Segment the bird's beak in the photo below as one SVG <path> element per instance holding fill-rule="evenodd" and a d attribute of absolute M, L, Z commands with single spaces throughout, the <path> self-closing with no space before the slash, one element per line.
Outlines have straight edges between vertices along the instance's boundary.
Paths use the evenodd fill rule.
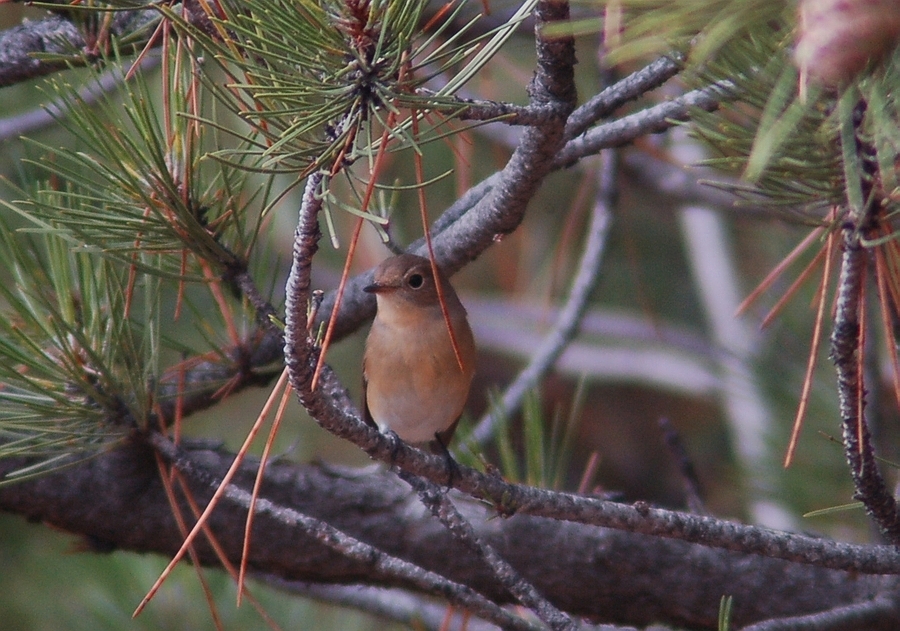
<path fill-rule="evenodd" d="M 363 288 L 363 291 L 369 293 L 377 293 L 385 288 L 377 283 L 373 283 L 368 285 Z"/>

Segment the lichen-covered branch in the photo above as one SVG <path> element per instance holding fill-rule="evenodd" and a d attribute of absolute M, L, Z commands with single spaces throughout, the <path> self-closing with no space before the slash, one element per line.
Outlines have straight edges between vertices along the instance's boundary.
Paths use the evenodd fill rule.
<path fill-rule="evenodd" d="M 831 355 L 837 371 L 837 381 L 844 447 L 856 491 L 854 496 L 861 501 L 888 540 L 895 544 L 900 543 L 900 515 L 896 501 L 879 471 L 865 415 L 865 391 L 859 358 L 861 339 L 860 318 L 861 292 L 866 276 L 868 254 L 860 242 L 859 228 L 854 221 L 848 221 L 843 228 L 843 251 L 838 282 L 833 332 L 831 338 Z"/>
<path fill-rule="evenodd" d="M 57 15 L 42 20 L 27 22 L 0 32 L 0 88 L 47 75 L 68 67 L 67 60 L 75 63 L 74 54 L 88 53 L 88 59 L 97 54 L 91 52 L 93 44 L 91 37 L 77 22 L 61 15 Z M 146 40 L 152 33 L 152 25 L 161 18 L 155 10 L 117 12 L 110 23 L 110 33 L 116 35 L 136 35 L 143 32 Z M 60 57 L 47 59 L 47 55 Z"/>

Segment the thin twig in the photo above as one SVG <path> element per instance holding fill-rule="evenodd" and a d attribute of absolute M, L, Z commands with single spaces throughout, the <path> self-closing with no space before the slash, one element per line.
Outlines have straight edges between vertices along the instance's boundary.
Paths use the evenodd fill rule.
<path fill-rule="evenodd" d="M 838 282 L 834 327 L 831 339 L 831 354 L 836 370 L 842 428 L 845 451 L 856 491 L 854 497 L 864 503 L 867 511 L 891 543 L 900 543 L 900 518 L 897 503 L 879 471 L 875 457 L 865 416 L 864 389 L 860 387 L 861 379 L 859 360 L 861 330 L 860 323 L 861 293 L 867 266 L 867 252 L 860 243 L 860 235 L 854 222 L 848 222 L 843 229 L 843 251 Z"/>
<path fill-rule="evenodd" d="M 555 156 L 554 167 L 561 168 L 569 166 L 584 157 L 597 154 L 604 149 L 617 147 L 630 143 L 639 137 L 668 130 L 678 121 L 688 120 L 692 108 L 698 108 L 708 111 L 716 110 L 723 101 L 735 98 L 732 85 L 728 82 L 718 82 L 713 84 L 687 93 L 682 96 L 594 128 L 567 142 L 564 148 Z"/>
<path fill-rule="evenodd" d="M 498 405 L 483 416 L 472 433 L 472 439 L 478 443 L 484 443 L 493 435 L 496 425 L 501 419 L 510 417 L 518 411 L 526 395 L 547 373 L 577 333 L 579 325 L 587 307 L 589 298 L 597 284 L 611 219 L 611 213 L 618 192 L 615 185 L 617 166 L 617 160 L 614 152 L 606 152 L 601 155 L 598 196 L 593 207 L 582 257 L 567 300 L 560 312 L 552 330 L 547 334 L 527 365 L 507 388 Z"/>
<path fill-rule="evenodd" d="M 479 538 L 471 524 L 463 517 L 440 487 L 432 482 L 401 470 L 399 474 L 418 494 L 422 502 L 434 516 L 438 518 L 453 536 L 462 542 L 489 566 L 501 585 L 506 589 L 523 605 L 527 607 L 554 630 L 567 630 L 577 628 L 572 619 L 549 602 L 517 571 L 488 544 Z"/>
<path fill-rule="evenodd" d="M 858 126 L 866 102 L 857 102 L 850 112 L 843 107 L 849 102 L 843 99 L 840 104 L 842 152 L 844 156 L 848 206 L 845 210 L 841 233 L 843 250 L 836 294 L 833 331 L 831 338 L 831 357 L 836 368 L 838 393 L 844 448 L 855 490 L 854 497 L 859 499 L 889 542 L 900 544 L 900 514 L 897 503 L 878 468 L 866 417 L 866 392 L 862 368 L 864 361 L 866 326 L 864 319 L 865 287 L 870 253 L 863 246 L 863 237 L 876 226 L 876 213 L 882 208 L 876 201 L 864 202 L 871 197 L 872 180 L 864 175 L 865 160 L 853 165 L 870 150 L 860 136 Z M 859 192 L 858 199 L 852 194 L 855 190 Z"/>
<path fill-rule="evenodd" d="M 575 110 L 569 118 L 565 131 L 566 138 L 570 140 L 585 132 L 594 123 L 610 115 L 617 109 L 629 101 L 633 100 L 660 86 L 678 73 L 683 68 L 684 54 L 673 53 L 657 60 L 606 88 Z"/>
<path fill-rule="evenodd" d="M 542 124 L 548 120 L 556 117 L 556 112 L 551 108 L 544 108 L 531 105 L 522 105 L 471 98 L 460 97 L 456 99 L 461 105 L 468 106 L 453 117 L 462 120 L 487 121 L 498 120 L 508 125 L 536 126 Z"/>
<path fill-rule="evenodd" d="M 886 595 L 877 597 L 871 601 L 841 606 L 833 609 L 812 614 L 774 619 L 753 624 L 743 627 L 741 631 L 845 631 L 853 629 L 864 629 L 868 631 L 892 631 L 896 629 L 897 621 L 900 616 L 900 604 L 896 599 Z"/>
<path fill-rule="evenodd" d="M 566 127 L 565 136 L 568 141 L 581 134 L 597 121 L 607 117 L 624 104 L 640 97 L 663 84 L 678 73 L 683 67 L 685 58 L 682 53 L 675 52 L 662 57 L 606 88 L 579 107 L 570 115 Z M 460 118 L 470 120 L 486 120 L 502 118 L 504 123 L 512 125 L 533 125 L 542 124 L 546 119 L 549 112 L 545 109 L 471 98 L 459 98 L 460 103 L 471 107 L 460 113 Z"/>

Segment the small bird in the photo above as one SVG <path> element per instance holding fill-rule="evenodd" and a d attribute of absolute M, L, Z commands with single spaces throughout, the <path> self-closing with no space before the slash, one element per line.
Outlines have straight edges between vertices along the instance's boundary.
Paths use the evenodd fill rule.
<path fill-rule="evenodd" d="M 439 270 L 435 279 L 430 260 L 416 255 L 405 254 L 387 259 L 375 269 L 373 283 L 363 289 L 377 296 L 377 312 L 367 339 L 363 365 L 364 393 L 364 417 L 366 422 L 384 431 L 393 430 L 402 440 L 420 447 L 428 445 L 433 453 L 446 453 L 467 398 L 474 372 L 476 351 L 473 335 L 467 320 L 466 311 L 446 277 Z M 458 360 L 439 301 L 437 283 L 439 283 L 459 355 Z"/>

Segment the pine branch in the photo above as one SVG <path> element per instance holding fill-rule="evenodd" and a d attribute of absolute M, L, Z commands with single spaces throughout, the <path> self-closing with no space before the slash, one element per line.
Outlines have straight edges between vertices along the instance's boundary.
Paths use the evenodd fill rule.
<path fill-rule="evenodd" d="M 735 597 L 734 624 L 741 625 L 788 616 L 807 615 L 850 605 L 865 607 L 878 593 L 890 601 L 900 588 L 897 577 L 859 575 L 692 545 L 681 542 L 525 515 L 500 520 L 478 503 L 465 503 L 466 516 L 477 532 L 553 603 L 572 615 L 643 627 L 663 620 L 676 627 L 716 629 L 717 605 L 724 584 Z M 482 562 L 425 511 L 410 510 L 410 489 L 389 472 L 367 473 L 321 465 L 269 464 L 262 494 L 275 507 L 283 507 L 323 521 L 354 538 L 458 583 L 465 583 L 498 604 L 510 601 Z M 138 440 L 59 473 L 0 488 L 0 510 L 19 514 L 85 537 L 85 542 L 103 548 L 172 554 L 181 546 L 182 534 L 175 522 L 151 450 Z M 255 522 L 250 567 L 262 577 L 319 583 L 363 584 L 411 588 L 407 581 L 383 581 L 366 559 L 356 560 L 338 553 L 274 515 L 260 515 Z M 213 513 L 210 525 L 232 561 L 239 560 L 243 545 L 245 509 L 226 501 Z M 233 453 L 185 447 L 192 462 L 213 478 L 220 477 L 235 458 Z M 240 488 L 251 488 L 259 462 L 247 461 L 235 481 Z M 202 564 L 219 565 L 211 546 L 198 538 L 195 546 Z M 212 494 L 207 483 L 188 478 L 190 490 L 201 504 Z M 894 554 L 892 546 L 850 546 L 887 559 Z M 0 475 L 23 463 L 1 461 Z M 844 545 L 817 538 L 821 546 Z M 744 527 L 766 538 L 768 531 Z"/>
<path fill-rule="evenodd" d="M 398 475 L 416 491 L 421 501 L 441 522 L 455 538 L 463 543 L 490 567 L 500 585 L 509 591 L 523 606 L 527 607 L 554 631 L 573 630 L 577 628 L 571 618 L 559 610 L 548 601 L 523 577 L 488 544 L 479 539 L 472 526 L 437 485 L 402 471 Z"/>
<path fill-rule="evenodd" d="M 62 16 L 54 16 L 46 19 L 25 23 L 0 32 L 0 88 L 47 75 L 65 69 L 71 64 L 88 63 L 97 59 L 96 55 L 89 52 L 91 45 L 88 35 L 74 21 Z M 147 41 L 152 32 L 152 27 L 159 19 L 159 14 L 153 10 L 116 13 L 110 24 L 110 34 L 117 36 L 143 36 L 143 42 L 139 39 L 133 44 L 137 48 Z M 77 56 L 85 52 L 89 53 L 80 61 Z"/>
<path fill-rule="evenodd" d="M 556 117 L 557 113 L 553 110 L 541 107 L 515 105 L 515 104 L 460 97 L 456 100 L 465 108 L 460 110 L 456 117 L 461 120 L 487 121 L 500 120 L 504 123 L 510 125 L 537 126 Z"/>
<path fill-rule="evenodd" d="M 452 274 L 492 244 L 494 235 L 504 234 L 519 224 L 528 205 L 498 206 L 497 193 L 511 173 L 511 162 L 505 169 L 483 180 L 450 205 L 431 227 L 437 263 L 446 271 Z M 735 96 L 727 88 L 727 84 L 718 84 L 691 92 L 686 95 L 597 127 L 568 141 L 553 158 L 551 170 L 563 169 L 585 157 L 599 153 L 604 149 L 621 146 L 649 133 L 658 133 L 672 127 L 677 120 L 687 120 L 693 108 L 715 109 L 723 100 Z M 611 87 L 606 97 L 587 109 L 583 107 L 577 119 L 569 118 L 566 125 L 565 137 L 571 136 L 588 120 L 606 107 L 614 105 L 621 98 L 635 98 L 637 87 L 664 80 L 673 69 L 673 61 L 660 61 Z M 371 272 L 368 271 L 348 281 L 333 338 L 340 339 L 355 330 L 374 315 L 375 299 L 361 289 L 371 283 Z M 334 292 L 325 295 L 318 321 L 327 321 L 334 306 Z M 407 251 L 425 255 L 424 239 L 411 243 Z"/>
<path fill-rule="evenodd" d="M 727 82 L 720 82 L 700 89 L 694 90 L 674 99 L 594 128 L 568 141 L 555 158 L 554 165 L 558 168 L 569 166 L 584 157 L 597 154 L 604 149 L 623 146 L 644 135 L 658 133 L 669 129 L 679 122 L 689 120 L 693 108 L 709 111 L 717 109 L 722 102 L 736 98 L 732 85 Z"/>
<path fill-rule="evenodd" d="M 566 133 L 567 141 L 577 137 L 598 121 L 610 116 L 614 111 L 628 102 L 642 96 L 663 84 L 683 69 L 685 56 L 673 52 L 671 55 L 662 57 L 603 90 L 574 111 L 567 122 Z"/>
<path fill-rule="evenodd" d="M 743 627 L 741 631 L 841 631 L 857 629 L 866 629 L 866 631 L 893 631 L 900 614 L 900 607 L 895 599 L 888 596 L 877 596 L 871 601 L 836 607 L 825 611 L 807 615 L 775 618 Z"/>
<path fill-rule="evenodd" d="M 700 516 L 688 515 L 652 508 L 642 503 L 632 506 L 506 483 L 497 477 L 460 466 L 453 476 L 452 486 L 474 497 L 494 503 L 500 515 L 524 514 L 583 523 L 687 541 L 720 548 L 831 568 L 869 573 L 900 573 L 900 551 L 892 547 L 851 545 L 760 529 Z M 362 421 L 345 391 L 330 371 L 324 372 L 316 391 L 309 389 L 318 353 L 306 334 L 306 307 L 310 284 L 309 274 L 312 257 L 319 237 L 317 215 L 322 200 L 316 198 L 316 178 L 309 178 L 295 238 L 294 264 L 288 283 L 285 348 L 292 384 L 305 408 L 318 423 L 336 435 L 354 442 L 373 458 L 393 464 L 438 484 L 448 484 L 445 458 L 426 454 L 402 442 L 394 435 L 384 435 Z"/>
<path fill-rule="evenodd" d="M 311 538 L 349 560 L 366 566 L 375 580 L 406 585 L 436 596 L 441 596 L 464 608 L 470 609 L 478 615 L 494 622 L 503 628 L 527 631 L 532 631 L 536 628 L 524 620 L 506 612 L 470 588 L 460 584 L 455 584 L 441 576 L 386 553 L 336 528 L 323 520 L 308 516 L 288 506 L 279 505 L 261 496 L 255 503 L 257 515 L 270 517 L 282 526 Z M 153 433 L 149 439 L 154 448 L 180 471 L 213 492 L 222 484 L 221 478 L 210 476 L 206 468 L 193 460 L 189 453 L 181 449 L 162 435 Z M 232 482 L 225 490 L 224 498 L 247 511 L 251 505 L 251 493 Z"/>
<path fill-rule="evenodd" d="M 849 222 L 843 229 L 843 252 L 838 283 L 833 333 L 831 339 L 831 355 L 837 371 L 839 399 L 845 453 L 856 490 L 854 498 L 861 500 L 887 539 L 894 544 L 900 543 L 900 514 L 896 500 L 879 471 L 864 413 L 865 403 L 858 355 L 860 351 L 860 292 L 865 279 L 868 253 L 861 245 L 858 224 Z M 868 221 L 862 212 L 859 221 Z"/>

